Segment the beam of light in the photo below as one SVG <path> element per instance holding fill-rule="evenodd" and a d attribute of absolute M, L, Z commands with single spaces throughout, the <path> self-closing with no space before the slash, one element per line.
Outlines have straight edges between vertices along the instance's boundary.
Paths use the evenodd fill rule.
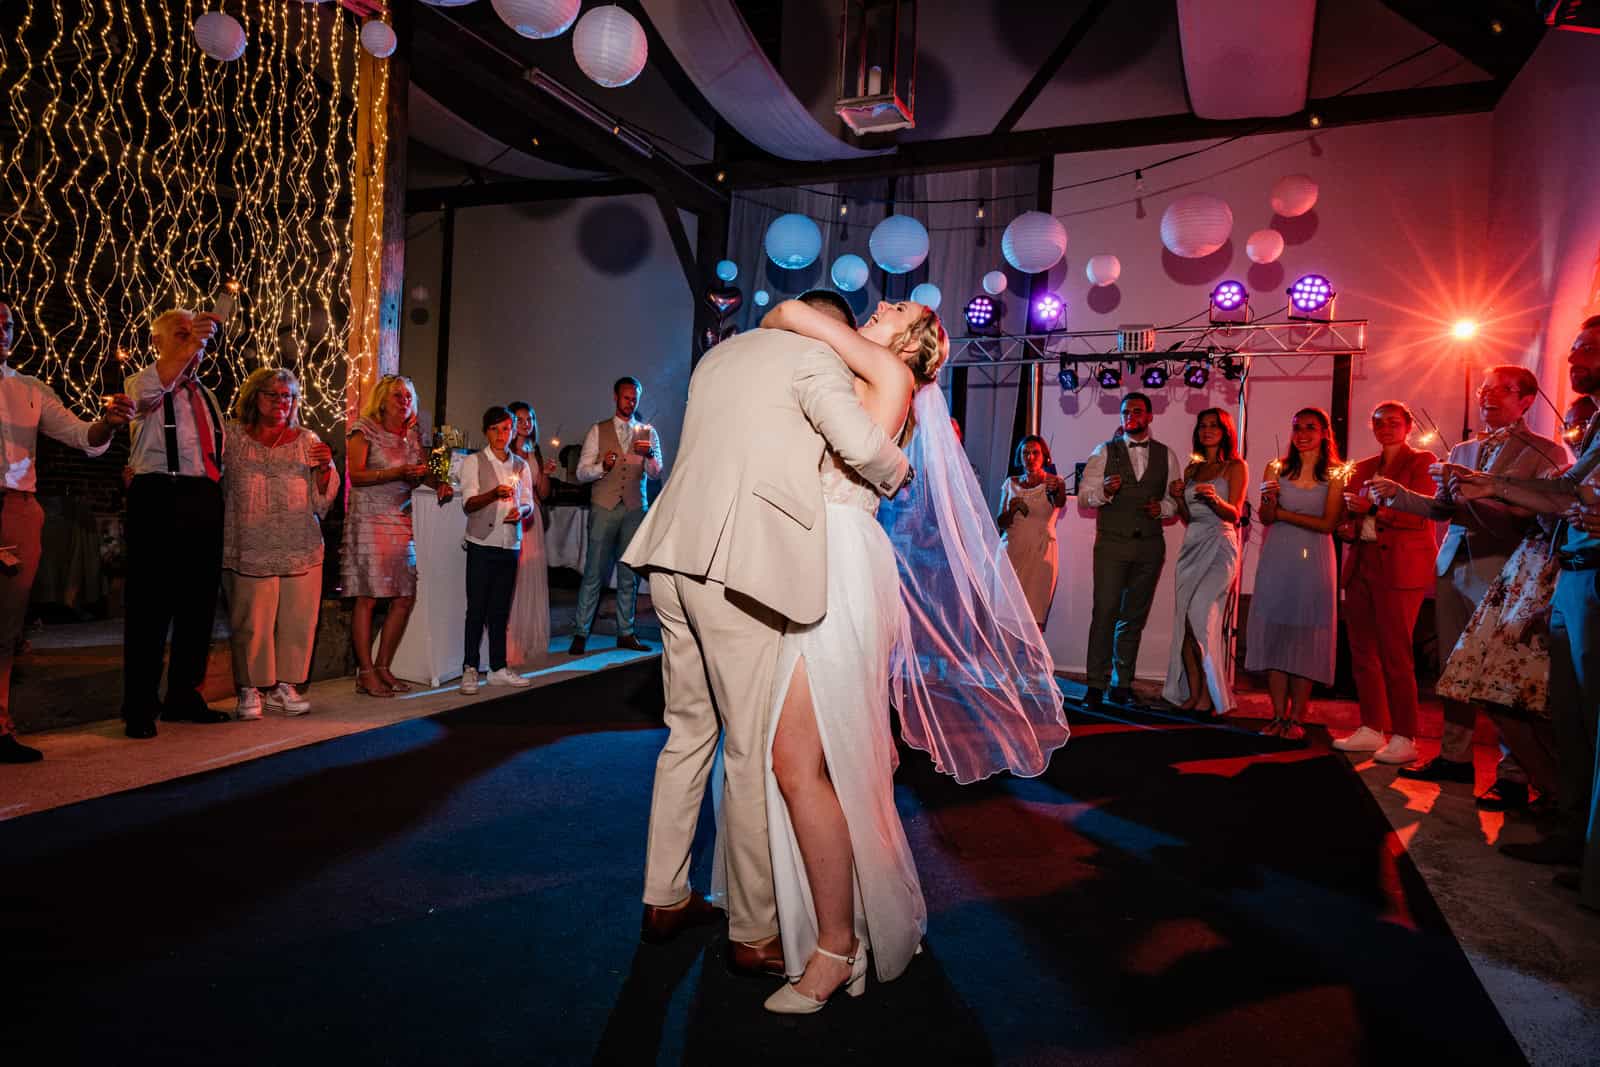
<path fill-rule="evenodd" d="M 1451 336 L 1458 341 L 1470 340 L 1477 335 L 1479 328 L 1477 320 L 1468 318 L 1463 318 L 1455 321 L 1451 328 Z"/>

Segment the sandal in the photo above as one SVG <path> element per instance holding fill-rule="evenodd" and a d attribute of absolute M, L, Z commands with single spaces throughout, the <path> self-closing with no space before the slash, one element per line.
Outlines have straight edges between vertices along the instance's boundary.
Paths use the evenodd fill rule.
<path fill-rule="evenodd" d="M 1272 737 L 1278 736 L 1284 727 L 1288 724 L 1288 720 L 1274 716 L 1271 720 L 1258 731 L 1258 735 Z"/>
<path fill-rule="evenodd" d="M 385 685 L 376 670 L 365 670 L 358 670 L 355 686 L 356 692 L 360 695 L 377 698 L 391 698 L 395 696 L 394 692 Z M 370 686 L 363 683 L 363 677 L 371 677 L 376 684 Z"/>
<path fill-rule="evenodd" d="M 393 675 L 387 666 L 375 667 L 374 672 L 382 684 L 394 693 L 407 693 L 411 691 L 412 686 Z"/>
<path fill-rule="evenodd" d="M 1306 735 L 1303 725 L 1296 721 L 1288 720 L 1278 736 L 1285 740 L 1292 741 L 1303 741 Z"/>

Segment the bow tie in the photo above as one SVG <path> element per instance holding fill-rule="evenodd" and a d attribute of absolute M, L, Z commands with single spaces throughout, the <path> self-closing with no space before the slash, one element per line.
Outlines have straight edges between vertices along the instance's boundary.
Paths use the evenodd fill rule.
<path fill-rule="evenodd" d="M 1131 441 L 1124 441 L 1127 448 L 1143 448 L 1148 449 L 1150 442 L 1146 441 L 1139 442 Z"/>

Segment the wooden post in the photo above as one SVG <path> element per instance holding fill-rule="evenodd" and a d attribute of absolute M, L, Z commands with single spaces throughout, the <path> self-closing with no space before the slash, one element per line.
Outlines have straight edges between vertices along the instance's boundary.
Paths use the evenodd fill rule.
<path fill-rule="evenodd" d="M 350 310 L 346 394 L 347 421 L 354 422 L 370 385 L 383 375 L 399 372 L 399 333 L 404 275 L 404 210 L 410 5 L 400 2 L 389 14 L 400 45 L 389 59 L 380 59 L 357 47 L 356 154 L 354 165 L 351 233 Z"/>

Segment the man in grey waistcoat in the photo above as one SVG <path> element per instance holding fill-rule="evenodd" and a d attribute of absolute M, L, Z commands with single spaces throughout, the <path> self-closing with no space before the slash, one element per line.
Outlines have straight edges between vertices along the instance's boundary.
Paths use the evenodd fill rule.
<path fill-rule="evenodd" d="M 1087 655 L 1087 705 L 1098 708 L 1111 687 L 1113 702 L 1129 704 L 1139 646 L 1165 559 L 1163 521 L 1176 514 L 1176 502 L 1169 496 L 1169 485 L 1185 468 L 1173 450 L 1151 438 L 1152 409 L 1149 397 L 1134 391 L 1123 397 L 1118 435 L 1093 449 L 1080 481 L 1079 500 L 1098 511 L 1093 556 L 1093 604 Z"/>
<path fill-rule="evenodd" d="M 617 569 L 617 648 L 639 651 L 649 649 L 634 633 L 638 577 L 621 558 L 648 511 L 646 479 L 659 477 L 663 466 L 660 442 L 654 428 L 638 422 L 634 416 L 644 387 L 635 377 L 623 377 L 614 384 L 615 414 L 591 427 L 585 439 L 577 470 L 578 481 L 593 484 L 584 572 L 569 655 L 582 655 L 596 614 L 603 586 L 614 565 Z"/>

